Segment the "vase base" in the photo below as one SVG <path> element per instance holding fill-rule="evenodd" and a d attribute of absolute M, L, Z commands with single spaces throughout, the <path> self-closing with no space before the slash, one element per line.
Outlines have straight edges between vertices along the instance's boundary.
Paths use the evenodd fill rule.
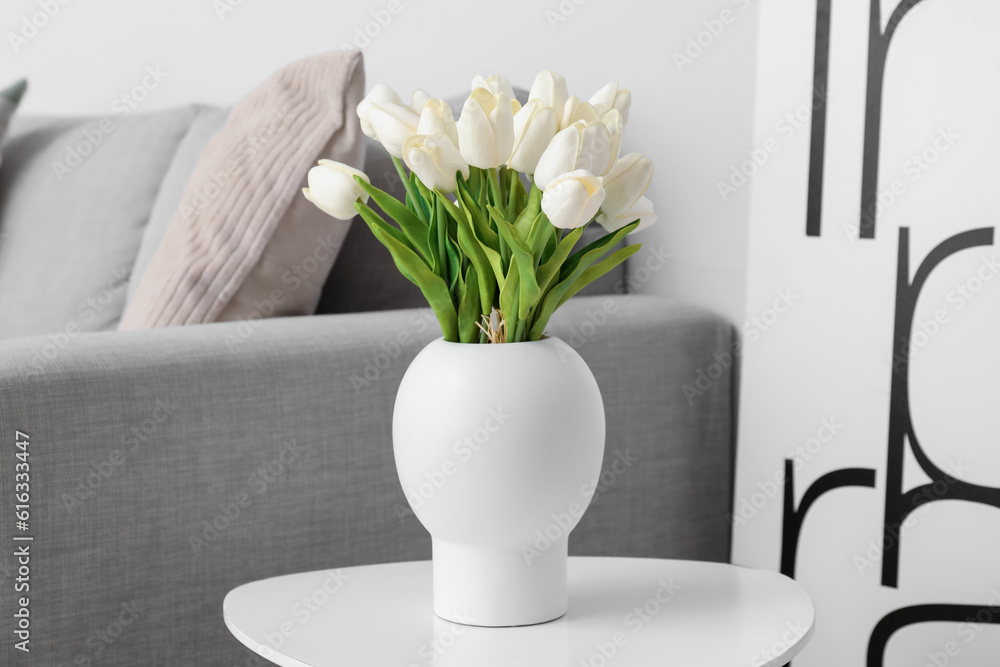
<path fill-rule="evenodd" d="M 437 540 L 433 541 L 434 612 L 439 617 L 450 622 L 479 627 L 512 627 L 542 624 L 561 618 L 567 611 L 567 539 L 554 541 L 542 552 L 530 545 L 525 549 L 496 548 L 453 544 Z"/>

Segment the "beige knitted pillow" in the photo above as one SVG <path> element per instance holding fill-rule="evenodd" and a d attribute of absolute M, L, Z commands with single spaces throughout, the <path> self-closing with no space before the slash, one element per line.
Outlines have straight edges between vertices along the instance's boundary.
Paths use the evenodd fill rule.
<path fill-rule="evenodd" d="M 329 218 L 300 195 L 309 168 L 321 157 L 363 168 L 363 142 L 355 107 L 363 97 L 364 79 L 361 53 L 357 51 L 337 51 L 301 60 L 282 68 L 235 106 L 225 127 L 207 144 L 167 231 L 140 282 L 119 328 L 137 329 L 252 318 L 312 314 L 350 223 Z"/>

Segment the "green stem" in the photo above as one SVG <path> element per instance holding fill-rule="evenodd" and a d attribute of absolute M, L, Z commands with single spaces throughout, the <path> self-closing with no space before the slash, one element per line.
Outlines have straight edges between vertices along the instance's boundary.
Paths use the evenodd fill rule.
<path fill-rule="evenodd" d="M 413 187 L 406 173 L 402 161 L 393 155 L 391 158 L 398 174 L 411 201 L 419 207 L 414 212 L 422 219 L 424 223 L 429 223 L 427 213 L 420 204 L 422 199 Z"/>
<path fill-rule="evenodd" d="M 518 289 L 514 295 L 512 303 L 512 314 L 505 314 L 505 319 L 507 320 L 508 342 L 518 342 L 517 333 L 520 326 L 520 322 L 518 318 L 520 295 L 520 290 Z"/>
<path fill-rule="evenodd" d="M 526 327 L 526 321 L 524 320 L 518 319 L 516 325 L 514 342 L 524 342 L 524 331 Z"/>
<path fill-rule="evenodd" d="M 507 194 L 507 205 L 506 210 L 507 220 L 513 222 L 516 218 L 516 210 L 518 193 L 519 177 L 518 172 L 510 168 L 508 172 L 510 176 L 510 183 Z"/>
<path fill-rule="evenodd" d="M 448 223 L 444 206 L 440 199 L 443 195 L 437 192 L 435 200 L 436 206 L 435 214 L 437 225 L 437 252 L 439 265 L 442 267 L 439 275 L 445 279 L 446 283 L 450 284 L 450 278 L 445 245 L 445 241 Z"/>
<path fill-rule="evenodd" d="M 489 189 L 488 196 L 489 203 L 498 208 L 500 208 L 501 197 L 500 194 L 500 183 L 498 171 L 496 168 L 491 168 L 485 171 L 487 171 Z"/>

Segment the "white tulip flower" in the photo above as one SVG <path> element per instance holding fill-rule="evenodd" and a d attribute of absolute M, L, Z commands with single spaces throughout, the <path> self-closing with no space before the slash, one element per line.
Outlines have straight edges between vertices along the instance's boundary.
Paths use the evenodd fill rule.
<path fill-rule="evenodd" d="M 429 94 L 421 89 L 415 89 L 411 96 L 411 101 L 410 108 L 414 110 L 419 116 L 422 112 L 426 103 L 432 99 Z"/>
<path fill-rule="evenodd" d="M 408 137 L 416 134 L 420 117 L 408 107 L 390 102 L 372 102 L 368 114 L 369 121 L 374 131 L 375 137 L 390 154 L 397 158 L 402 158 L 402 145 Z"/>
<path fill-rule="evenodd" d="M 506 163 L 510 157 L 514 141 L 513 122 L 514 111 L 511 98 L 503 92 L 493 93 L 487 89 L 480 87 L 473 90 L 463 107 L 458 123 L 459 148 L 463 157 L 468 164 L 485 169 L 495 168 Z"/>
<path fill-rule="evenodd" d="M 459 144 L 458 129 L 450 107 L 443 99 L 432 99 L 427 101 L 423 108 L 417 127 L 417 135 L 430 135 L 438 133 L 442 133 L 450 139 L 457 150 Z"/>
<path fill-rule="evenodd" d="M 623 123 L 627 123 L 629 113 L 631 105 L 631 92 L 627 89 L 619 90 L 617 83 L 609 83 L 597 91 L 591 98 L 589 102 L 597 111 L 601 117 L 613 109 L 617 109 L 622 115 Z"/>
<path fill-rule="evenodd" d="M 509 99 L 515 99 L 515 95 L 508 79 L 501 75 L 495 74 L 485 78 L 480 75 L 476 75 L 473 79 L 471 85 L 471 89 L 474 90 L 478 88 L 482 88 L 489 91 L 494 94 L 504 93 Z"/>
<path fill-rule="evenodd" d="M 614 110 L 608 114 L 606 122 L 598 120 L 588 122 L 578 121 L 558 132 L 540 157 L 534 173 L 535 183 L 545 191 L 550 182 L 560 175 L 578 169 L 585 169 L 598 176 L 603 176 L 610 170 L 618 156 L 621 138 L 621 119 L 619 113 Z"/>
<path fill-rule="evenodd" d="M 375 139 L 375 133 L 370 123 L 369 116 L 372 104 L 376 102 L 385 102 L 402 105 L 402 101 L 396 92 L 391 88 L 383 84 L 376 85 L 358 105 L 356 111 L 359 118 L 363 133 L 370 138 Z"/>
<path fill-rule="evenodd" d="M 458 189 L 456 173 L 460 171 L 465 179 L 469 178 L 469 166 L 451 139 L 442 132 L 429 135 L 416 134 L 408 138 L 403 146 L 403 158 L 406 164 L 428 188 L 434 189 L 446 194 L 454 192 Z"/>
<path fill-rule="evenodd" d="M 359 170 L 339 162 L 323 159 L 308 171 L 308 187 L 302 189 L 304 196 L 321 210 L 331 216 L 341 220 L 350 220 L 357 214 L 354 205 L 357 201 L 368 202 L 369 196 L 353 178 L 357 175 L 370 184 L 368 176 Z"/>
<path fill-rule="evenodd" d="M 616 161 L 612 168 L 604 178 L 604 186 L 607 194 L 602 207 L 602 212 L 613 216 L 630 209 L 645 193 L 651 181 L 653 173 L 653 162 L 648 158 L 643 156 L 639 153 L 631 153 Z"/>
<path fill-rule="evenodd" d="M 539 159 L 550 143 L 556 133 L 558 122 L 553 109 L 544 105 L 541 99 L 530 99 L 526 105 L 518 111 L 513 120 L 514 142 L 511 156 L 507 163 L 512 169 L 524 173 L 534 173 Z"/>
<path fill-rule="evenodd" d="M 563 129 L 578 121 L 591 122 L 600 120 L 601 116 L 597 111 L 595 107 L 588 102 L 581 102 L 575 95 L 568 99 L 564 105 L 560 119 L 560 128 Z"/>
<path fill-rule="evenodd" d="M 561 120 L 562 114 L 569 96 L 565 79 L 560 75 L 551 71 L 543 70 L 536 77 L 529 92 L 528 100 L 538 99 L 545 106 L 552 108 L 557 116 L 557 120 Z"/>
<path fill-rule="evenodd" d="M 580 169 L 562 175 L 553 180 L 543 194 L 541 202 L 542 210 L 554 226 L 564 229 L 570 229 L 580 227 L 588 223 L 598 211 L 605 197 L 602 179 L 586 170 Z"/>
<path fill-rule="evenodd" d="M 647 197 L 642 196 L 626 210 L 611 214 L 602 209 L 595 219 L 609 232 L 613 232 L 638 219 L 640 223 L 632 233 L 641 231 L 655 223 L 658 218 L 654 211 L 653 203 Z"/>

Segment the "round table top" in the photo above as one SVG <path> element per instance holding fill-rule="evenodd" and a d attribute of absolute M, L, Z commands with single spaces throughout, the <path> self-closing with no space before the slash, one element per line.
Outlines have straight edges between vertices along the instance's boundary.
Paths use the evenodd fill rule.
<path fill-rule="evenodd" d="M 245 584 L 231 591 L 222 603 L 226 625 L 239 641 L 262 656 L 284 667 L 469 667 L 606 667 L 670 664 L 675 667 L 767 667 L 787 664 L 804 646 L 813 632 L 815 613 L 810 596 L 794 581 L 777 573 L 714 563 L 654 559 L 573 557 L 568 565 L 569 611 L 564 617 L 541 625 L 506 628 L 483 628 L 455 624 L 436 617 L 432 610 L 432 573 L 430 561 L 375 565 L 288 575 Z"/>

